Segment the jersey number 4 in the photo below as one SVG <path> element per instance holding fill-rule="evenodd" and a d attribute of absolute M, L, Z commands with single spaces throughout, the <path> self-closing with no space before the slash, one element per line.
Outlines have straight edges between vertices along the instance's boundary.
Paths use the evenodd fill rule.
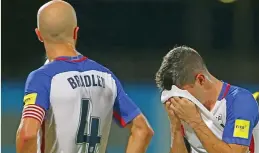
<path fill-rule="evenodd" d="M 86 144 L 87 148 L 87 153 L 93 153 L 98 152 L 98 146 L 96 145 L 100 144 L 101 138 L 99 131 L 100 125 L 100 119 L 97 117 L 95 117 L 91 116 L 91 100 L 89 99 L 82 99 L 81 106 L 81 111 L 80 122 L 79 127 L 77 132 L 76 143 L 79 144 Z"/>

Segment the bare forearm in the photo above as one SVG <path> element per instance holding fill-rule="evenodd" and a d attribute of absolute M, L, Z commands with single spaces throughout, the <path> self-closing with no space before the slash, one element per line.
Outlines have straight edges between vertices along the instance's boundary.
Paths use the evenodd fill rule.
<path fill-rule="evenodd" d="M 212 153 L 236 153 L 238 152 L 234 152 L 230 146 L 221 140 L 216 137 L 203 121 L 201 121 L 194 123 L 190 124 L 191 126 L 194 130 L 197 136 L 203 145 L 207 152 Z"/>
<path fill-rule="evenodd" d="M 170 153 L 188 153 L 187 149 L 185 145 L 183 136 L 180 130 L 172 130 L 171 133 L 172 144 L 171 148 Z"/>
<path fill-rule="evenodd" d="M 137 134 L 131 134 L 129 138 L 127 147 L 126 152 L 127 153 L 145 153 L 150 142 L 152 137 L 152 135 L 147 133 L 142 133 L 144 134 L 139 133 Z"/>
<path fill-rule="evenodd" d="M 36 153 L 37 151 L 37 140 L 36 138 L 32 138 L 27 140 L 22 139 L 18 137 L 16 140 L 16 152 L 19 153 Z"/>
<path fill-rule="evenodd" d="M 36 153 L 37 151 L 37 140 L 38 132 L 40 128 L 41 124 L 39 120 L 34 118 L 29 118 L 29 117 L 27 118 L 22 118 L 18 129 L 16 135 L 16 152 L 19 153 Z"/>

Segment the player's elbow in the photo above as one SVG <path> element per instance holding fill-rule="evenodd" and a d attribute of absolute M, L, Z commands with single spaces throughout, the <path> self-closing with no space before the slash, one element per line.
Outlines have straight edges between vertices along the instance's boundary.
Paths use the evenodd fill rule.
<path fill-rule="evenodd" d="M 143 127 L 138 127 L 133 130 L 132 133 L 134 135 L 138 137 L 146 138 L 147 139 L 151 139 L 153 137 L 154 133 L 153 129 L 149 126 L 141 126 Z"/>
<path fill-rule="evenodd" d="M 149 124 L 145 117 L 142 115 L 140 115 L 136 117 L 133 121 L 132 127 L 131 130 L 132 135 L 136 136 L 137 137 L 141 137 L 145 139 L 151 139 L 154 134 L 154 132 L 152 128 Z"/>
<path fill-rule="evenodd" d="M 153 129 L 149 126 L 150 127 L 142 128 L 144 129 L 139 129 L 138 133 L 139 131 L 139 136 L 140 134 L 143 138 L 144 137 L 148 139 L 151 139 L 153 137 L 154 133 Z"/>
<path fill-rule="evenodd" d="M 19 127 L 17 131 L 17 137 L 18 137 L 22 140 L 26 141 L 28 140 L 37 138 L 37 136 L 40 126 L 40 122 L 37 120 L 33 118 L 24 118 L 26 119 L 22 119 L 22 120 Z"/>
<path fill-rule="evenodd" d="M 19 139 L 21 141 L 26 141 L 37 138 L 37 131 L 31 131 L 27 130 L 23 127 L 22 127 L 18 129 L 17 132 L 16 136 L 17 138 L 15 139 Z"/>
<path fill-rule="evenodd" d="M 36 130 L 32 130 L 25 127 L 27 126 L 23 126 L 21 124 L 17 131 L 16 138 L 16 152 L 19 153 L 27 153 L 29 148 L 29 150 L 32 150 L 30 149 L 35 150 L 31 152 L 36 152 L 35 147 L 37 143 L 37 139 L 38 131 Z"/>

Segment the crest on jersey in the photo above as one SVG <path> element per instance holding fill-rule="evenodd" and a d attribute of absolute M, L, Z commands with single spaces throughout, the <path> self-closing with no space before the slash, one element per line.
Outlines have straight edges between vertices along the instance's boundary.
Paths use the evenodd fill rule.
<path fill-rule="evenodd" d="M 220 124 L 223 124 L 222 114 L 218 114 L 220 115 L 216 116 L 216 118 Z"/>

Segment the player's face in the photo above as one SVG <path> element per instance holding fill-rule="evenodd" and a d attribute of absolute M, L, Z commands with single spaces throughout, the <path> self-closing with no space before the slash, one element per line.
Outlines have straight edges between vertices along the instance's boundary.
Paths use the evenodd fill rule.
<path fill-rule="evenodd" d="M 193 84 L 191 85 L 186 86 L 182 89 L 186 90 L 197 99 L 202 103 L 205 103 L 205 98 L 204 96 L 205 92 L 202 87 L 198 85 Z"/>
<path fill-rule="evenodd" d="M 210 80 L 209 80 L 202 74 L 198 74 L 195 79 L 195 80 L 194 84 L 183 86 L 184 90 L 186 90 L 191 94 L 203 104 L 205 105 L 205 104 L 213 99 L 211 93 L 214 92 L 215 92 L 213 86 L 211 86 Z"/>

